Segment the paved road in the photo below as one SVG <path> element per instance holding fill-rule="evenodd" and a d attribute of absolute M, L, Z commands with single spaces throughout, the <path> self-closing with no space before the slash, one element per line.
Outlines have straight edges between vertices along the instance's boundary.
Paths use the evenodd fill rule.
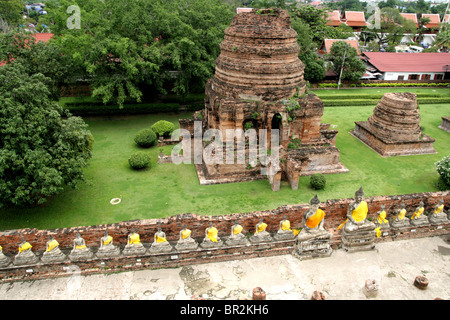
<path fill-rule="evenodd" d="M 379 281 L 378 297 L 370 299 L 389 300 L 419 300 L 450 299 L 450 235 L 438 237 L 426 238 L 382 243 L 378 243 L 374 251 L 350 253 L 340 250 L 334 251 L 332 257 L 301 261 L 290 255 L 215 263 L 168 269 L 135 271 L 106 275 L 73 276 L 64 278 L 10 283 L 0 285 L 0 300 L 17 299 L 75 300 L 80 299 L 123 300 L 186 300 L 195 295 L 208 299 L 220 300 L 224 299 L 247 300 L 251 299 L 253 288 L 260 287 L 267 293 L 267 300 L 286 300 L 309 299 L 315 290 L 321 291 L 327 300 L 367 299 L 362 289 L 366 280 L 370 278 Z M 421 290 L 412 285 L 417 275 L 423 275 L 430 281 L 427 290 Z"/>

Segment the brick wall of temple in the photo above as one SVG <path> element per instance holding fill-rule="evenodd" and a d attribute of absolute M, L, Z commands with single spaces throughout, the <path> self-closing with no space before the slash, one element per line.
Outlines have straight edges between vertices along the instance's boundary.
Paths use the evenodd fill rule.
<path fill-rule="evenodd" d="M 88 247 L 98 247 L 105 230 L 114 238 L 114 244 L 121 245 L 126 244 L 128 235 L 132 227 L 139 234 L 143 243 L 152 243 L 159 222 L 169 241 L 176 242 L 179 238 L 179 233 L 185 223 L 192 232 L 192 236 L 200 243 L 205 236 L 205 231 L 211 221 L 219 232 L 219 237 L 227 237 L 236 218 L 247 232 L 254 233 L 255 227 L 261 216 L 268 225 L 267 231 L 274 232 L 278 230 L 280 221 L 286 216 L 291 223 L 291 228 L 298 228 L 304 212 L 309 208 L 309 204 L 299 204 L 295 205 L 285 205 L 273 210 L 268 210 L 216 216 L 203 216 L 188 213 L 177 215 L 162 219 L 136 220 L 104 225 L 75 227 L 46 230 L 30 229 L 21 229 L 4 231 L 0 232 L 0 244 L 3 248 L 3 253 L 15 254 L 23 236 L 33 247 L 33 251 L 44 251 L 50 234 L 60 243 L 61 250 L 73 247 L 73 240 L 77 231 L 82 235 Z M 440 199 L 444 199 L 446 213 L 450 208 L 450 191 L 442 192 L 419 193 L 393 196 L 378 196 L 366 198 L 369 209 L 368 219 L 375 220 L 380 206 L 385 204 L 386 210 L 389 214 L 399 207 L 401 203 L 405 203 L 409 216 L 413 213 L 419 202 L 423 200 L 426 213 L 431 212 Z M 322 202 L 320 207 L 326 212 L 325 222 L 324 226 L 335 233 L 338 242 L 339 236 L 335 229 L 346 219 L 347 207 L 354 198 L 325 200 L 319 198 Z"/>

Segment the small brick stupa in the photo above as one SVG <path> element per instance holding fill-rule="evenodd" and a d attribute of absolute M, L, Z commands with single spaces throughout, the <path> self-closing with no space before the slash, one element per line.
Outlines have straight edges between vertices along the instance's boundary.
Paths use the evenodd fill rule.
<path fill-rule="evenodd" d="M 424 134 L 420 126 L 420 117 L 416 95 L 412 93 L 407 92 L 403 93 L 386 93 L 374 109 L 373 113 L 366 122 L 355 122 L 355 129 L 350 133 L 381 155 L 385 157 L 401 155 L 411 155 L 437 153 L 433 147 L 434 139 Z"/>
<path fill-rule="evenodd" d="M 320 124 L 323 113 L 323 103 L 314 93 L 307 93 L 306 83 L 304 79 L 304 65 L 298 57 L 300 51 L 295 30 L 291 28 L 291 21 L 287 11 L 280 9 L 262 9 L 237 14 L 225 32 L 225 37 L 220 46 L 221 52 L 216 61 L 214 78 L 208 80 L 205 89 L 205 108 L 200 116 L 194 115 L 194 119 L 201 119 L 204 130 L 213 129 L 222 132 L 223 140 L 230 145 L 236 141 L 226 141 L 226 133 L 227 129 L 238 130 L 254 129 L 258 132 L 265 129 L 267 140 L 270 144 L 273 129 L 279 130 L 281 169 L 277 174 L 269 178 L 273 190 L 278 190 L 281 177 L 288 179 L 292 188 L 297 189 L 299 176 L 317 173 L 337 173 L 349 171 L 339 162 L 340 152 L 335 146 L 336 130 L 330 130 L 328 124 Z M 267 179 L 260 171 L 260 164 L 232 164 L 205 163 L 196 165 L 201 184 L 221 183 Z M 193 134 L 193 120 L 180 119 L 180 128 L 189 130 Z"/>

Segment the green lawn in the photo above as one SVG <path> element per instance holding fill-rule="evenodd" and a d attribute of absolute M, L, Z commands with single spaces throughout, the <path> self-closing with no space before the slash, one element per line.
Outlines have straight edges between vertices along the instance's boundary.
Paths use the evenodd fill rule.
<path fill-rule="evenodd" d="M 184 213 L 214 215 L 272 209 L 282 205 L 309 202 L 316 192 L 308 186 L 309 177 L 301 177 L 298 190 L 291 190 L 287 182 L 283 182 L 279 192 L 272 192 L 268 181 L 263 181 L 205 186 L 200 185 L 193 165 L 157 164 L 158 146 L 147 150 L 152 157 L 152 167 L 145 171 L 134 171 L 128 167 L 128 157 L 139 148 L 132 142 L 135 133 L 161 119 L 165 119 L 177 123 L 178 118 L 188 117 L 192 114 L 171 115 L 167 114 L 155 114 L 138 116 L 86 119 L 95 140 L 93 156 L 86 171 L 87 182 L 75 190 L 71 189 L 51 199 L 43 206 L 24 209 L 4 209 L 0 211 L 0 231 L 25 227 L 44 229 L 113 223 L 127 220 L 164 217 Z M 365 121 L 372 114 L 373 106 L 325 108 L 323 122 L 336 125 L 338 130 L 337 146 L 341 151 L 341 161 L 351 172 L 343 174 L 327 175 L 327 189 L 318 192 L 320 200 L 352 197 L 361 184 L 367 196 L 436 191 L 434 184 L 437 178 L 434 163 L 450 153 L 450 134 L 438 128 L 442 116 L 450 114 L 450 104 L 420 105 L 423 126 L 426 134 L 436 139 L 435 148 L 439 154 L 402 157 L 383 158 L 348 133 L 354 126 L 354 121 Z M 114 206 L 109 203 L 111 199 L 122 195 L 122 203 Z M 164 147 L 166 155 L 170 153 L 171 147 Z"/>

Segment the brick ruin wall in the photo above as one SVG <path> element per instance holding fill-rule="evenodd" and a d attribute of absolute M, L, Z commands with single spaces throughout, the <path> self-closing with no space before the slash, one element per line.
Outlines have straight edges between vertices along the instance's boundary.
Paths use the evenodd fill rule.
<path fill-rule="evenodd" d="M 228 237 L 232 226 L 237 218 L 247 232 L 254 233 L 255 226 L 261 217 L 268 224 L 267 231 L 274 233 L 278 230 L 280 222 L 286 214 L 292 228 L 299 228 L 303 214 L 309 209 L 309 204 L 279 206 L 277 209 L 215 216 L 205 216 L 187 213 L 160 219 L 134 220 L 111 224 L 42 230 L 27 228 L 4 231 L 0 232 L 0 244 L 3 248 L 4 253 L 16 254 L 22 235 L 33 245 L 33 251 L 44 251 L 50 234 L 60 243 L 60 248 L 71 248 L 77 230 L 85 240 L 88 247 L 98 247 L 105 230 L 113 237 L 115 244 L 125 244 L 129 233 L 132 227 L 139 234 L 143 243 L 151 243 L 160 221 L 162 230 L 167 234 L 167 240 L 175 242 L 179 239 L 179 233 L 185 223 L 192 232 L 192 237 L 201 242 L 205 235 L 205 231 L 211 221 L 219 232 L 219 237 Z M 445 211 L 450 210 L 450 191 L 440 192 L 420 193 L 390 196 L 376 196 L 366 198 L 369 208 L 368 218 L 374 220 L 381 205 L 385 205 L 388 214 L 399 208 L 401 203 L 405 203 L 408 214 L 412 214 L 420 201 L 424 202 L 425 212 L 430 213 L 438 202 L 443 198 L 445 205 Z M 326 212 L 324 227 L 329 230 L 333 231 L 346 219 L 347 207 L 354 198 L 328 200 L 321 203 L 320 208 Z M 339 237 L 337 231 L 335 237 Z"/>
<path fill-rule="evenodd" d="M 32 251 L 41 258 L 50 234 L 60 243 L 61 250 L 64 254 L 69 255 L 77 231 L 81 234 L 89 248 L 95 253 L 106 228 L 114 241 L 122 250 L 132 227 L 138 233 L 144 246 L 149 247 L 160 222 L 162 230 L 166 233 L 168 241 L 174 246 L 179 238 L 179 233 L 185 223 L 192 232 L 192 237 L 201 243 L 205 236 L 205 230 L 212 221 L 222 239 L 228 238 L 232 226 L 237 218 L 247 233 L 254 233 L 255 226 L 261 217 L 268 226 L 266 230 L 273 234 L 279 229 L 279 223 L 286 216 L 294 229 L 299 227 L 302 216 L 309 207 L 309 204 L 283 205 L 278 209 L 216 216 L 202 216 L 195 214 L 182 214 L 162 219 L 135 220 L 111 224 L 47 230 L 29 229 L 8 230 L 0 232 L 0 240 L 4 253 L 12 260 L 17 251 L 22 235 L 33 246 Z M 295 240 L 287 240 L 243 246 L 224 246 L 219 248 L 205 249 L 201 248 L 191 251 L 178 251 L 174 249 L 168 253 L 155 253 L 138 256 L 111 258 L 97 258 L 76 262 L 67 261 L 47 264 L 41 262 L 30 266 L 16 266 L 12 264 L 0 269 L 0 282 L 8 282 L 70 276 L 76 271 L 83 275 L 138 270 L 152 268 L 170 268 L 196 264 L 288 254 L 293 253 Z M 410 216 L 421 200 L 424 202 L 425 214 L 431 213 L 440 199 L 444 200 L 446 213 L 450 210 L 450 191 L 387 196 L 378 196 L 366 198 L 369 208 L 368 219 L 375 220 L 381 205 L 385 205 L 387 212 L 391 214 L 404 202 Z M 327 200 L 319 206 L 326 212 L 324 227 L 332 233 L 330 244 L 334 250 L 341 248 L 341 235 L 337 228 L 346 218 L 347 207 L 353 198 Z M 387 233 L 383 232 L 383 237 L 376 238 L 376 242 L 446 235 L 450 235 L 450 223 L 436 226 L 412 227 L 397 230 L 392 229 Z"/>

